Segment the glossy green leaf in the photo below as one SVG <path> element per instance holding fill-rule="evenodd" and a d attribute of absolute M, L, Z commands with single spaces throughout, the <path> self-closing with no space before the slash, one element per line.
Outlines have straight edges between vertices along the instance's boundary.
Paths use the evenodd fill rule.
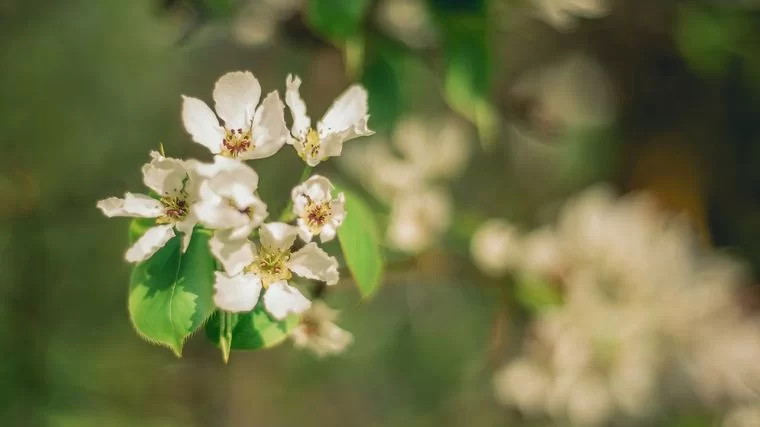
<path fill-rule="evenodd" d="M 198 329 L 208 318 L 214 310 L 212 295 L 215 263 L 208 249 L 208 232 L 196 229 L 186 252 L 181 252 L 181 236 L 175 236 L 161 249 L 149 259 L 137 265 L 133 270 L 129 292 L 128 307 L 132 323 L 139 335 L 148 341 L 167 347 L 180 357 L 185 339 Z M 130 235 L 137 235 L 142 229 L 134 221 L 130 228 Z"/>
<path fill-rule="evenodd" d="M 729 37 L 728 29 L 721 21 L 718 15 L 704 7 L 694 6 L 682 6 L 679 11 L 675 35 L 677 46 L 681 53 L 692 68 L 703 75 L 716 76 L 724 73 L 731 57 L 730 52 L 727 48 Z"/>
<path fill-rule="evenodd" d="M 361 197 L 349 191 L 342 190 L 345 195 L 346 218 L 338 231 L 338 238 L 345 261 L 355 280 L 360 292 L 364 298 L 368 298 L 376 292 L 380 285 L 383 271 L 383 262 L 380 246 L 381 242 L 377 222 L 372 209 Z"/>
<path fill-rule="evenodd" d="M 517 278 L 516 285 L 516 296 L 521 305 L 532 312 L 539 312 L 558 305 L 562 304 L 562 297 L 558 289 L 548 281 L 537 276 L 529 274 L 522 274 Z"/>
<path fill-rule="evenodd" d="M 314 31 L 331 40 L 336 41 L 342 41 L 358 33 L 370 3 L 369 0 L 309 0 L 307 8 L 307 21 Z"/>
<path fill-rule="evenodd" d="M 371 114 L 370 127 L 377 132 L 384 134 L 388 134 L 404 108 L 404 103 L 398 71 L 399 63 L 403 58 L 390 42 L 375 41 L 366 52 L 365 64 L 362 75 L 362 82 L 367 90 L 369 95 L 368 101 Z"/>
<path fill-rule="evenodd" d="M 240 350 L 255 350 L 273 347 L 283 342 L 294 328 L 298 326 L 300 318 L 296 315 L 290 316 L 281 322 L 272 318 L 263 307 L 263 303 L 261 301 L 251 312 L 232 314 L 230 318 L 231 339 L 228 348 Z M 206 326 L 206 333 L 209 339 L 219 346 L 223 340 L 220 321 L 224 313 L 217 310 L 209 320 Z"/>

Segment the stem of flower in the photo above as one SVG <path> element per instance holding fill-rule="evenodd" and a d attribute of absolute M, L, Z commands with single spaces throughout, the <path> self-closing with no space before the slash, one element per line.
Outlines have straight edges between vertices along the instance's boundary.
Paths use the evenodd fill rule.
<path fill-rule="evenodd" d="M 285 207 L 279 216 L 278 221 L 287 223 L 295 219 L 295 214 L 292 212 L 293 204 L 292 198 L 288 200 L 288 201 Z M 309 176 L 312 170 L 312 167 L 307 165 L 304 169 L 300 178 L 296 185 L 298 185 L 305 181 Z"/>
<path fill-rule="evenodd" d="M 231 348 L 232 334 L 233 314 L 225 311 L 221 311 L 220 314 L 220 340 L 219 342 L 225 364 L 228 363 Z"/>

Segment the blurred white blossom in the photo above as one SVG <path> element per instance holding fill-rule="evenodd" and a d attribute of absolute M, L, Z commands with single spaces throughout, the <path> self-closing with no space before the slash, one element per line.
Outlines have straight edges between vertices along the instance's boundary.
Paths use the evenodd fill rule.
<path fill-rule="evenodd" d="M 482 224 L 475 233 L 472 238 L 470 250 L 473 262 L 485 273 L 491 276 L 498 277 L 503 275 L 508 271 L 518 266 L 522 249 L 519 239 L 518 231 L 505 220 L 493 219 Z"/>
<path fill-rule="evenodd" d="M 684 219 L 662 213 L 648 196 L 639 194 L 618 199 L 610 189 L 602 187 L 589 190 L 566 204 L 555 227 L 540 229 L 525 236 L 522 263 L 516 270 L 537 273 L 553 281 L 559 281 L 564 292 L 562 305 L 539 312 L 524 344 L 524 353 L 495 376 L 496 393 L 500 401 L 519 407 L 526 414 L 544 414 L 582 426 L 605 425 L 614 415 L 644 419 L 665 404 L 663 390 L 683 388 L 683 381 L 703 403 L 714 404 L 757 401 L 760 384 L 760 370 L 755 362 L 760 358 L 760 322 L 742 312 L 735 299 L 737 288 L 744 280 L 741 266 L 736 262 L 700 247 Z"/>
<path fill-rule="evenodd" d="M 272 41 L 277 32 L 278 26 L 282 21 L 294 15 L 303 5 L 303 0 L 247 0 L 241 6 L 232 23 L 232 34 L 235 40 L 242 45 L 253 46 L 264 45 Z"/>
<path fill-rule="evenodd" d="M 561 32 L 567 32 L 575 30 L 577 26 L 579 18 L 600 18 L 606 16 L 610 10 L 610 0 L 532 0 L 538 12 L 537 16 Z"/>
<path fill-rule="evenodd" d="M 433 20 L 424 0 L 381 0 L 378 6 L 376 18 L 381 28 L 396 38 L 410 46 L 416 48 L 428 47 L 436 43 L 438 36 L 436 29 L 433 24 Z"/>
<path fill-rule="evenodd" d="M 338 317 L 338 311 L 334 310 L 329 307 L 322 301 L 315 301 L 309 310 L 304 313 L 300 324 L 292 333 L 291 337 L 296 347 L 308 349 L 320 357 L 339 354 L 343 352 L 352 343 L 353 338 L 352 334 L 340 328 L 334 323 Z"/>
<path fill-rule="evenodd" d="M 402 193 L 393 202 L 386 237 L 390 246 L 403 252 L 416 254 L 430 247 L 449 227 L 451 220 L 452 203 L 448 194 L 439 188 L 431 188 L 416 192 Z"/>

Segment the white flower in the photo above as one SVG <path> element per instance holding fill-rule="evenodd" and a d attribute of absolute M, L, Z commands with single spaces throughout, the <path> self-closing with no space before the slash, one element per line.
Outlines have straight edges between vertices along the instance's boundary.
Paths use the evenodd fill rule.
<path fill-rule="evenodd" d="M 376 16 L 378 23 L 383 29 L 403 42 L 415 48 L 421 48 L 433 45 L 436 41 L 438 37 L 436 29 L 433 25 L 433 21 L 427 6 L 423 0 L 384 0 L 380 2 Z"/>
<path fill-rule="evenodd" d="M 367 92 L 362 86 L 354 85 L 350 87 L 334 101 L 321 120 L 317 124 L 315 129 L 311 127 L 311 120 L 306 111 L 306 106 L 300 95 L 301 78 L 288 75 L 286 83 L 287 89 L 285 97 L 285 101 L 291 112 L 293 123 L 288 143 L 293 145 L 300 157 L 310 166 L 314 166 L 329 157 L 340 156 L 344 142 L 355 138 L 375 134 L 367 126 L 368 118 Z"/>
<path fill-rule="evenodd" d="M 314 235 L 319 235 L 322 242 L 326 242 L 334 238 L 338 228 L 342 223 L 345 217 L 345 197 L 343 193 L 338 194 L 334 199 L 332 195 L 333 186 L 328 179 L 316 174 L 292 190 L 293 211 L 296 215 L 301 238 L 308 243 Z"/>
<path fill-rule="evenodd" d="M 338 261 L 326 253 L 313 242 L 294 252 L 291 250 L 298 233 L 298 228 L 282 223 L 263 224 L 260 228 L 260 248 L 248 240 L 224 240 L 224 236 L 215 233 L 210 243 L 211 252 L 223 265 L 225 272 L 216 273 L 215 294 L 214 299 L 217 306 L 226 311 L 239 312 L 252 310 L 258 302 L 260 291 L 264 289 L 263 303 L 266 309 L 274 318 L 282 320 L 289 315 L 302 313 L 311 306 L 311 302 L 297 289 L 288 283 L 293 274 L 309 279 L 324 281 L 328 285 L 334 285 L 338 280 Z"/>
<path fill-rule="evenodd" d="M 264 158 L 274 155 L 284 144 L 287 138 L 287 128 L 284 117 L 284 106 L 276 91 L 270 92 L 259 106 L 261 88 L 257 79 L 249 72 L 232 72 L 224 75 L 216 82 L 213 94 L 216 112 L 223 121 L 225 126 L 221 126 L 214 112 L 202 101 L 195 98 L 183 96 L 183 107 L 182 116 L 185 128 L 194 141 L 207 147 L 212 153 L 243 160 Z"/>
<path fill-rule="evenodd" d="M 272 42 L 277 32 L 277 28 L 280 23 L 295 14 L 301 6 L 301 0 L 248 0 L 243 2 L 232 24 L 232 32 L 234 39 L 242 45 L 253 46 L 260 46 Z"/>
<path fill-rule="evenodd" d="M 183 251 L 187 249 L 197 220 L 191 209 L 197 198 L 196 188 L 199 180 L 182 160 L 165 157 L 153 150 L 151 162 L 144 165 L 142 169 L 144 184 L 159 195 L 158 199 L 142 194 L 126 193 L 124 199 L 113 197 L 99 201 L 96 206 L 108 217 L 125 217 L 156 218 L 156 225 L 147 230 L 127 251 L 125 257 L 128 262 L 139 262 L 149 258 L 175 236 L 174 229 L 183 233 L 182 247 Z"/>
<path fill-rule="evenodd" d="M 610 9 L 609 0 L 532 0 L 539 11 L 539 16 L 558 30 L 567 32 L 575 29 L 577 25 L 577 18 L 599 18 L 608 14 Z"/>
<path fill-rule="evenodd" d="M 722 427 L 755 427 L 760 426 L 760 406 L 757 402 L 753 405 L 746 405 L 731 410 L 725 418 L 722 424 Z"/>
<path fill-rule="evenodd" d="M 428 248 L 437 241 L 449 226 L 451 221 L 451 203 L 449 195 L 443 189 L 431 188 L 418 192 L 412 192 L 400 195 L 393 201 L 386 237 L 391 246 L 403 252 L 412 253 L 419 253 Z"/>
<path fill-rule="evenodd" d="M 258 196 L 256 192 L 258 187 L 258 176 L 254 170 L 244 163 L 221 156 L 215 156 L 213 165 L 196 162 L 192 164 L 198 175 L 204 178 L 199 189 L 199 200 L 194 207 L 194 211 L 202 224 L 210 229 L 225 230 L 229 239 L 246 239 L 251 232 L 262 223 L 268 215 L 267 206 Z"/>
<path fill-rule="evenodd" d="M 334 323 L 338 316 L 338 312 L 330 308 L 323 301 L 315 301 L 309 310 L 304 313 L 301 323 L 292 333 L 291 337 L 296 347 L 309 349 L 320 357 L 339 354 L 343 352 L 353 340 L 352 334 L 340 328 Z"/>
<path fill-rule="evenodd" d="M 490 276 L 499 277 L 519 265 L 521 248 L 517 230 L 506 221 L 498 219 L 491 219 L 482 224 L 474 234 L 472 238 L 470 250 L 472 259 L 477 267 Z"/>

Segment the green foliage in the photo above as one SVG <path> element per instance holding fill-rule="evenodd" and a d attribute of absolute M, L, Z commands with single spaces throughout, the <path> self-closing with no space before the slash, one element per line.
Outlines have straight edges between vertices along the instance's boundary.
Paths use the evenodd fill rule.
<path fill-rule="evenodd" d="M 360 30 L 362 22 L 369 6 L 369 0 L 309 0 L 307 8 L 307 21 L 313 30 L 330 40 L 335 41 L 343 41 L 357 34 Z"/>
<path fill-rule="evenodd" d="M 273 347 L 283 342 L 294 328 L 298 326 L 300 319 L 298 315 L 292 315 L 282 321 L 275 320 L 268 314 L 260 302 L 251 312 L 235 314 L 226 313 L 232 322 L 228 325 L 231 332 L 230 348 L 241 350 L 255 350 Z M 218 310 L 209 320 L 206 326 L 207 337 L 213 342 L 219 346 L 222 339 L 221 320 L 225 313 Z"/>
<path fill-rule="evenodd" d="M 208 232 L 196 229 L 186 252 L 181 252 L 181 235 L 176 236 L 148 260 L 138 264 L 133 271 L 129 290 L 128 307 L 132 323 L 138 334 L 148 341 L 168 347 L 180 357 L 185 339 L 198 329 L 210 316 L 214 308 L 212 294 L 215 263 L 208 249 Z M 136 220 L 129 226 L 132 239 L 146 230 L 144 220 Z"/>
<path fill-rule="evenodd" d="M 558 289 L 546 280 L 534 275 L 525 273 L 519 276 L 516 280 L 516 295 L 517 299 L 522 306 L 532 312 L 540 312 L 562 303 L 562 297 Z"/>
<path fill-rule="evenodd" d="M 389 42 L 385 40 L 379 40 L 367 48 L 367 55 L 362 76 L 362 82 L 370 95 L 368 101 L 371 114 L 371 129 L 381 133 L 388 134 L 403 110 L 404 104 L 398 68 L 403 55 Z"/>
<path fill-rule="evenodd" d="M 383 269 L 383 261 L 380 248 L 381 241 L 377 221 L 373 212 L 367 202 L 353 192 L 347 191 L 339 187 L 338 189 L 344 193 L 346 199 L 345 206 L 347 214 L 345 219 L 338 231 L 338 238 L 345 261 L 355 280 L 362 297 L 367 298 L 373 295 L 380 286 Z"/>

